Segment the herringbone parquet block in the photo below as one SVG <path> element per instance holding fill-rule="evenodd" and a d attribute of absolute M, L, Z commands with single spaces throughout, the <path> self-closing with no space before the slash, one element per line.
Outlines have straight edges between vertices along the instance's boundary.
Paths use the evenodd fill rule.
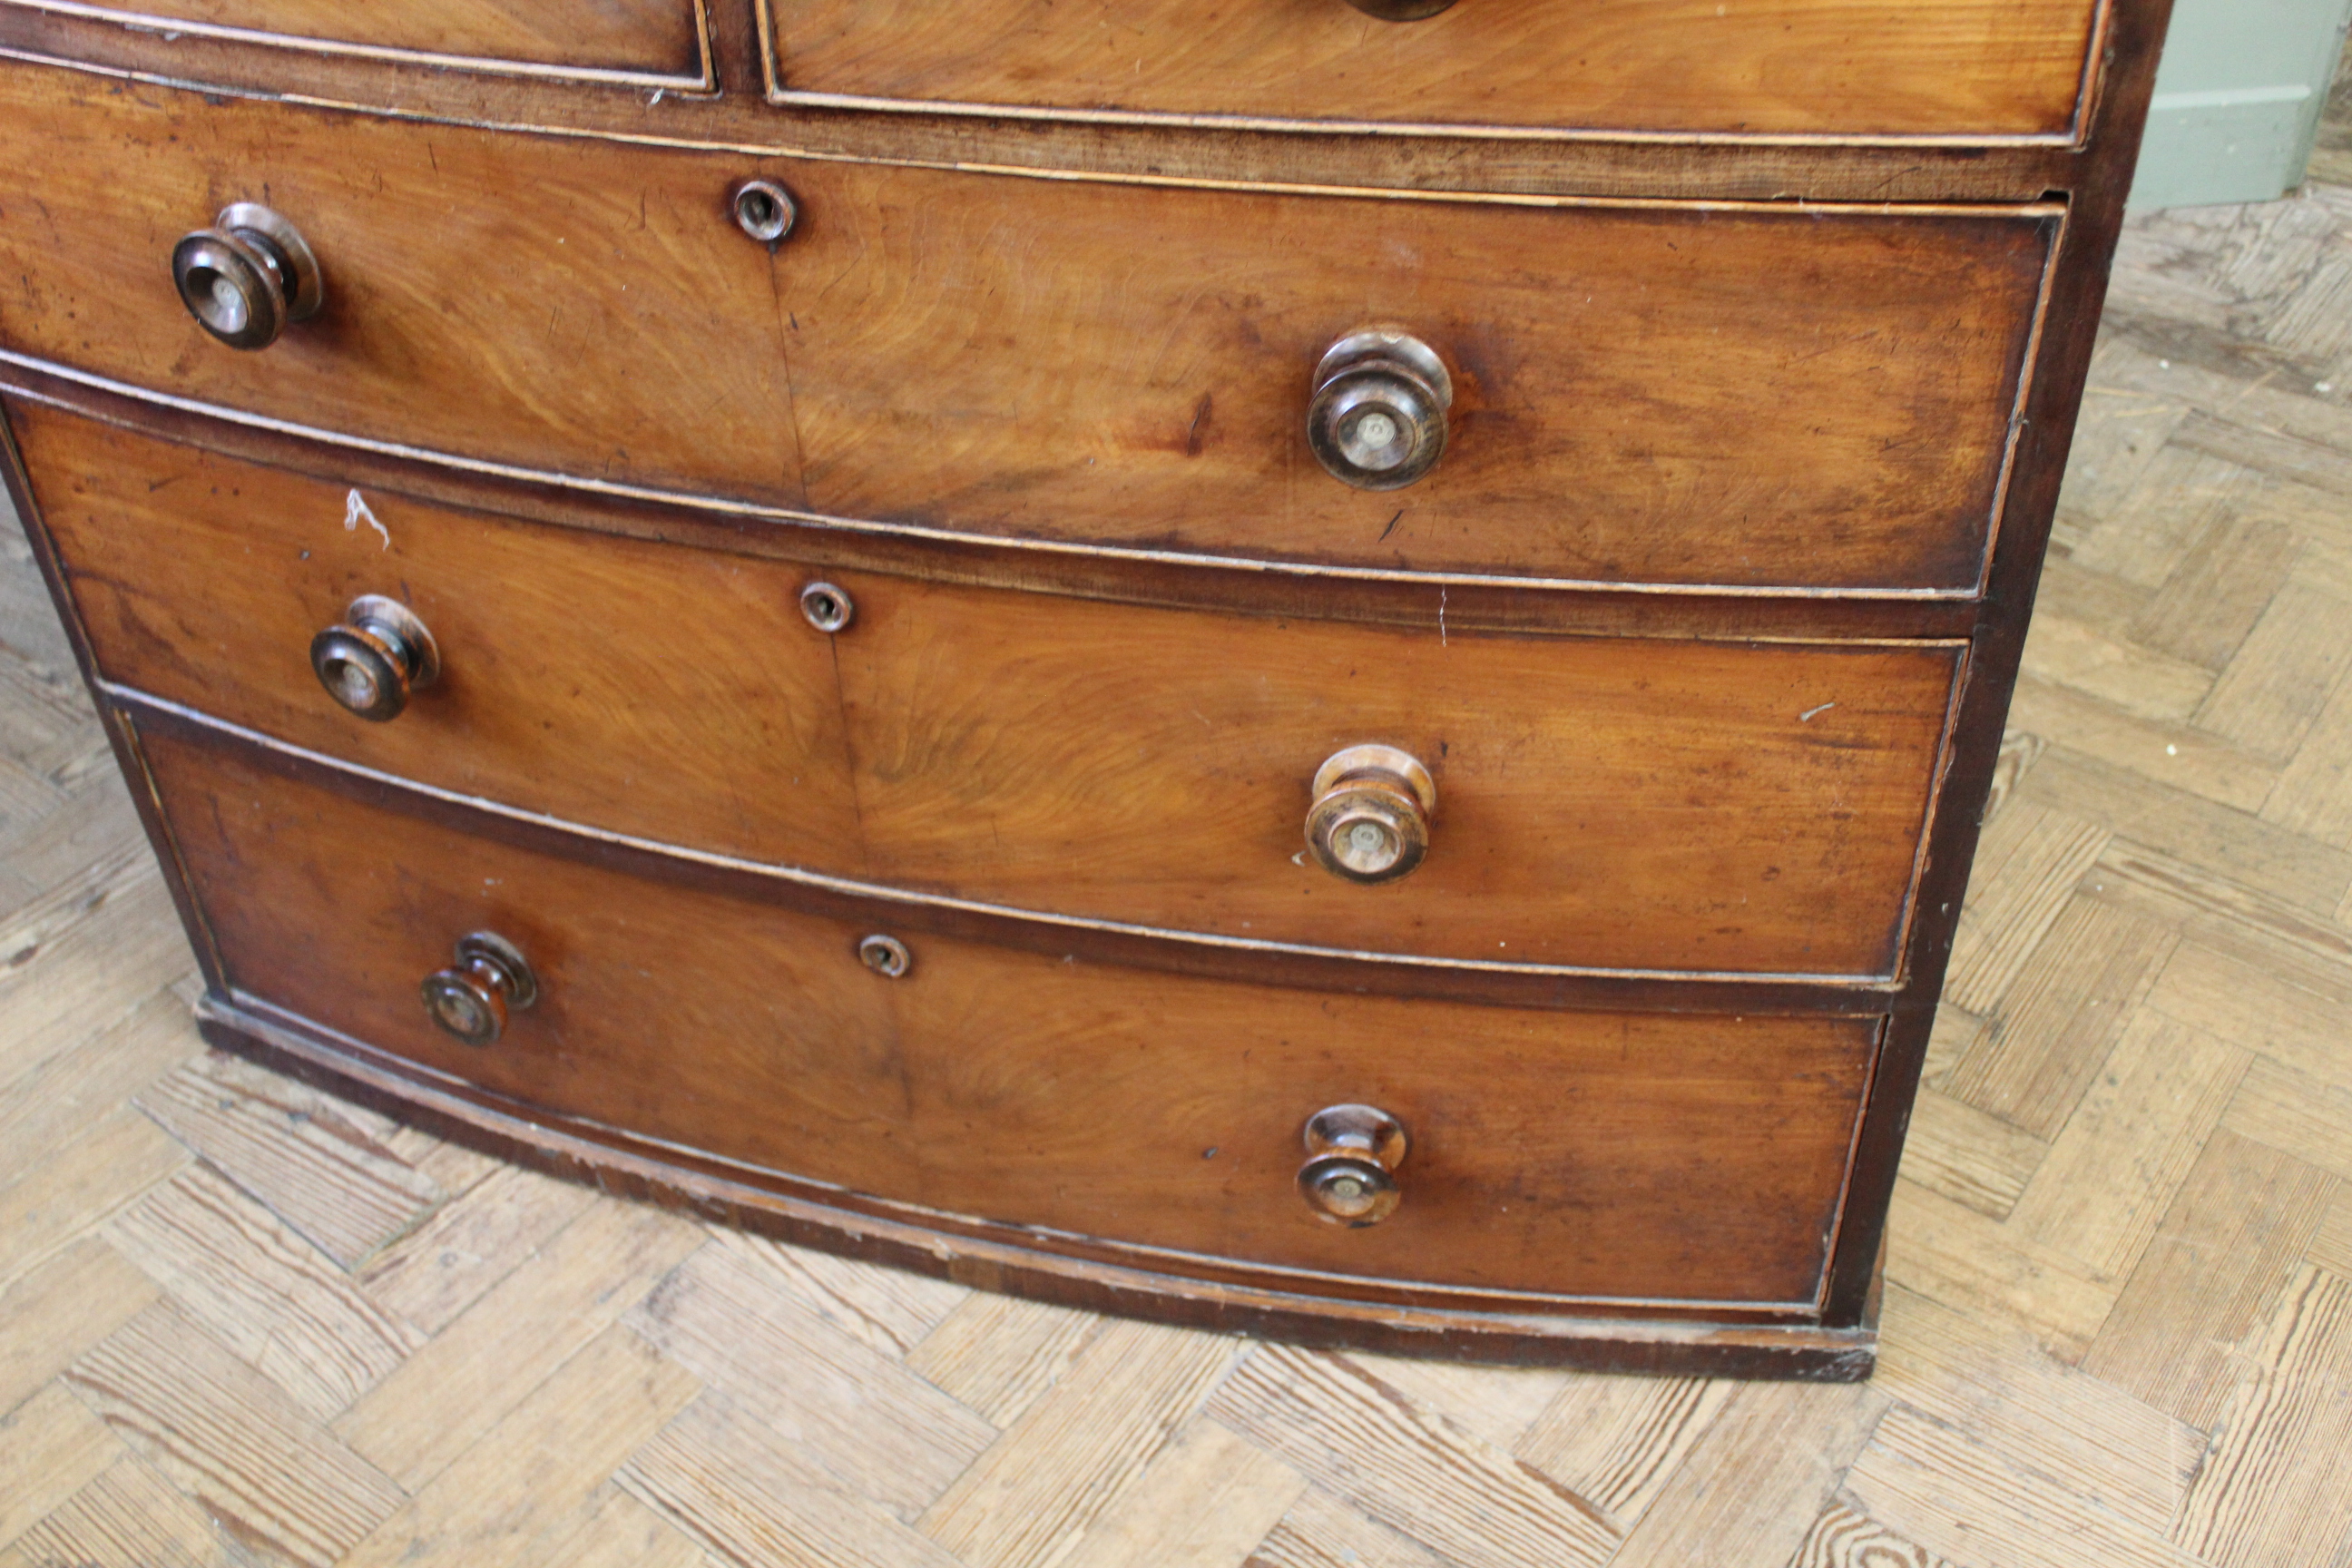
<path fill-rule="evenodd" d="M 2352 185 L 2321 184 L 2277 205 L 2167 214 L 2129 227 L 1892 1224 L 1881 1373 L 1868 1386 L 1816 1387 L 1503 1372 L 1257 1344 L 1026 1304 L 706 1227 L 493 1163 L 203 1048 L 187 1019 L 189 955 L 17 538 L 0 534 L 0 1568 L 177 1568 L 182 1565 L 906 1568 L 2339 1568 L 2352 1561 Z M 2352 124 L 2330 126 L 2319 169 L 2352 180 Z"/>

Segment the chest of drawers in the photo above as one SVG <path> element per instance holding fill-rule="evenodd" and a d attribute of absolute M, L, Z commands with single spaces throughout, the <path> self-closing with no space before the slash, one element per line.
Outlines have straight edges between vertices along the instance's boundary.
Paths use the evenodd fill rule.
<path fill-rule="evenodd" d="M 9 477 L 205 967 L 208 1036 L 446 1131 L 735 1223 L 1042 1299 L 1303 1339 L 1493 1359 L 1842 1379 L 1867 1374 L 1888 1200 L 2015 669 L 2164 19 L 2161 0 L 1785 0 L 1748 7 L 1662 0 L 1287 0 L 928 6 L 877 0 L 407 0 L 355 10 L 298 0 L 0 1 L 0 385 Z"/>

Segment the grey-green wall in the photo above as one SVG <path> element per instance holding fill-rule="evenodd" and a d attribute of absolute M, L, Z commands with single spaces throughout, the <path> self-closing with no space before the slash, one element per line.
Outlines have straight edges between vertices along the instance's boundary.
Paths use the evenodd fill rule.
<path fill-rule="evenodd" d="M 2133 209 L 2251 201 L 2273 198 L 2302 182 L 2313 136 L 2344 42 L 2348 0 L 2176 0 L 2131 202 Z"/>

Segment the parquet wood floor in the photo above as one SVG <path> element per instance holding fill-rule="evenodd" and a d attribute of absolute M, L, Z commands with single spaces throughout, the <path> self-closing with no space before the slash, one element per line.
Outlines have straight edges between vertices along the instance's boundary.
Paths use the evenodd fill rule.
<path fill-rule="evenodd" d="M 2352 1560 L 2352 186 L 2316 184 L 2291 201 L 2139 220 L 2126 240 L 1984 848 L 1893 1219 L 1882 1372 L 1864 1387 L 1809 1387 L 1505 1372 L 1302 1352 L 1028 1305 L 729 1234 L 501 1166 L 203 1049 L 187 1019 L 190 959 L 18 538 L 0 545 L 0 1568 L 285 1563 L 417 1568 L 883 1564 L 883 1568 L 2341 1568 Z"/>

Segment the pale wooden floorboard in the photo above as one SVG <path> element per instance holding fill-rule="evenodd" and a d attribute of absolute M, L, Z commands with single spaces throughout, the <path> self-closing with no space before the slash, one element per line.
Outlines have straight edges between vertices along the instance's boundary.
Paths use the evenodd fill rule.
<path fill-rule="evenodd" d="M 192 960 L 19 537 L 0 528 L 0 1568 L 197 1565 L 932 1568 L 2343 1568 L 2352 1551 L 2352 86 L 2314 167 L 2333 180 L 2279 205 L 2163 214 L 2130 225 L 2055 530 L 2049 569 L 1893 1219 L 1881 1374 L 1866 1387 L 1821 1388 L 1473 1369 L 1265 1346 L 1022 1302 L 698 1226 L 511 1168 L 205 1050 L 188 1018 Z"/>

